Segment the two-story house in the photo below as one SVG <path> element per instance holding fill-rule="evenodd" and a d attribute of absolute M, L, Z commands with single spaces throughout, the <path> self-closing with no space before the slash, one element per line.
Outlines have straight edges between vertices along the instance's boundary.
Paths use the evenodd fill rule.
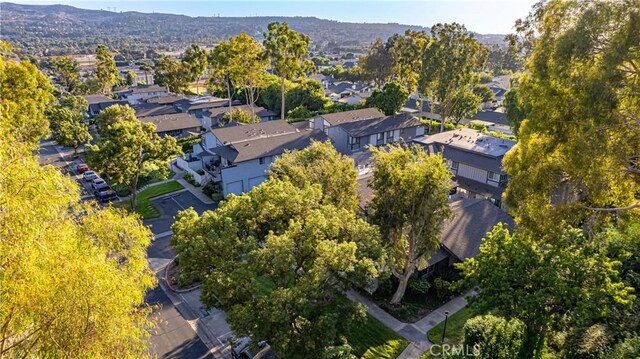
<path fill-rule="evenodd" d="M 508 177 L 502 168 L 502 161 L 505 154 L 516 145 L 515 141 L 494 137 L 469 128 L 462 128 L 414 139 L 415 143 L 422 145 L 430 153 L 440 153 L 443 157 L 454 176 L 454 180 L 457 185 L 456 190 L 459 196 L 465 198 L 477 198 L 488 199 L 497 206 L 503 208 L 502 199 L 502 194 L 507 185 Z"/>
<path fill-rule="evenodd" d="M 202 143 L 194 146 L 194 156 L 200 157 L 204 168 L 214 181 L 222 182 L 223 193 L 226 197 L 230 193 L 239 194 L 248 191 L 266 180 L 268 167 L 275 159 L 287 150 L 302 149 L 310 145 L 311 141 L 325 141 L 329 138 L 324 132 L 308 128 L 300 129 L 282 120 L 275 120 L 255 124 L 239 125 L 212 129 L 204 135 Z"/>
<path fill-rule="evenodd" d="M 310 127 L 323 130 L 332 140 L 336 149 L 340 152 L 347 155 L 366 150 L 367 145 L 379 146 L 391 143 L 401 139 L 407 142 L 424 135 L 424 125 L 412 115 L 404 113 L 398 115 L 386 116 L 373 108 L 357 110 L 320 115 L 309 120 Z"/>

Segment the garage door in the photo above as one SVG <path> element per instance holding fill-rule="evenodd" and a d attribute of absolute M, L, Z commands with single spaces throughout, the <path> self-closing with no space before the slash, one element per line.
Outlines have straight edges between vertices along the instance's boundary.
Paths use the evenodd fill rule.
<path fill-rule="evenodd" d="M 239 195 L 243 193 L 243 186 L 242 181 L 236 181 L 234 182 L 228 183 L 226 187 L 226 193 L 227 195 L 232 193 L 235 194 Z"/>
<path fill-rule="evenodd" d="M 266 180 L 266 176 L 260 176 L 256 177 L 250 178 L 248 183 L 249 185 L 249 190 L 254 187 L 260 184 Z"/>

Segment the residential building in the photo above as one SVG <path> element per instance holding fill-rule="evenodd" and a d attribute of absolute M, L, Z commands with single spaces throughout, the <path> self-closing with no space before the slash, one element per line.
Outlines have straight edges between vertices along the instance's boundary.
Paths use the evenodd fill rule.
<path fill-rule="evenodd" d="M 266 180 L 268 167 L 276 158 L 286 151 L 306 148 L 313 141 L 325 141 L 329 139 L 323 131 L 308 128 L 300 129 L 282 120 L 276 120 L 254 124 L 238 125 L 212 129 L 204 135 L 202 143 L 194 146 L 194 156 L 200 157 L 204 168 L 209 174 L 213 180 L 221 182 L 224 195 L 232 194 L 240 194 L 247 191 Z"/>
<path fill-rule="evenodd" d="M 455 263 L 464 261 L 470 258 L 475 258 L 479 253 L 480 246 L 487 233 L 491 231 L 496 224 L 501 223 L 512 231 L 516 227 L 513 218 L 487 201 L 478 199 L 461 199 L 451 203 L 452 217 L 445 222 L 441 235 L 441 247 L 427 260 L 427 266 L 417 274 L 421 277 L 430 276 L 434 273 L 451 266 Z"/>
<path fill-rule="evenodd" d="M 128 103 L 133 105 L 141 102 L 146 99 L 161 96 L 165 96 L 169 94 L 167 88 L 155 84 L 153 85 L 142 85 L 129 87 L 118 91 L 113 92 L 119 94 L 121 98 L 126 99 Z"/>
<path fill-rule="evenodd" d="M 443 157 L 454 176 L 453 178 L 456 183 L 456 191 L 459 196 L 465 198 L 472 198 L 487 199 L 499 207 L 504 208 L 501 199 L 509 178 L 502 168 L 502 161 L 506 153 L 516 145 L 515 141 L 494 137 L 469 128 L 461 128 L 454 130 L 414 139 L 415 143 L 422 145 L 429 153 L 440 153 Z"/>
<path fill-rule="evenodd" d="M 85 111 L 85 117 L 89 118 L 93 118 L 101 111 L 113 105 L 123 105 L 128 104 L 126 101 L 118 100 L 111 98 L 101 94 L 93 94 L 89 95 L 83 95 L 82 97 L 87 101 L 88 105 L 87 109 Z"/>
<path fill-rule="evenodd" d="M 205 119 L 206 123 L 204 124 L 206 128 L 213 128 L 218 127 L 222 121 L 223 117 L 230 112 L 236 110 L 240 110 L 245 111 L 248 113 L 252 113 L 251 106 L 247 105 L 238 105 L 230 107 L 226 106 L 208 109 L 202 112 L 202 117 Z M 276 120 L 278 117 L 276 114 L 262 107 L 254 106 L 253 109 L 253 113 L 260 118 L 260 122 Z"/>
<path fill-rule="evenodd" d="M 360 103 L 364 101 L 372 95 L 373 91 L 367 91 L 363 92 L 356 92 L 346 97 L 341 98 L 337 101 L 339 102 L 351 105 L 355 105 Z"/>
<path fill-rule="evenodd" d="M 321 115 L 310 119 L 310 127 L 323 130 L 332 140 L 336 149 L 343 154 L 350 154 L 361 151 L 365 151 L 368 145 L 378 146 L 401 140 L 408 141 L 424 135 L 424 125 L 413 116 L 405 113 L 391 116 L 385 116 L 376 109 L 368 108 L 364 109 Z"/>
<path fill-rule="evenodd" d="M 152 123 L 156 125 L 156 130 L 154 131 L 162 137 L 167 136 L 172 136 L 178 138 L 184 137 L 195 134 L 199 134 L 201 125 L 195 118 L 185 113 L 175 113 L 171 114 L 142 117 L 138 119 L 144 123 Z"/>

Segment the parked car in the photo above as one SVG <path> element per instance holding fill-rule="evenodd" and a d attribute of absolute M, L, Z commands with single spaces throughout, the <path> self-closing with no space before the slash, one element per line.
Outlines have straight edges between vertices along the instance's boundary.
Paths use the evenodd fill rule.
<path fill-rule="evenodd" d="M 236 340 L 232 342 L 232 349 L 231 354 L 234 359 L 277 359 L 277 357 L 269 345 L 266 341 L 261 341 L 256 344 L 252 343 L 251 338 L 245 337 Z"/>
<path fill-rule="evenodd" d="M 106 202 L 115 199 L 117 199 L 117 193 L 107 185 L 105 184 L 102 186 L 97 188 L 95 192 L 95 198 L 101 202 Z"/>
<path fill-rule="evenodd" d="M 77 172 L 81 174 L 85 172 L 89 171 L 89 166 L 87 164 L 83 163 L 79 164 L 78 164 L 76 168 Z"/>
<path fill-rule="evenodd" d="M 106 183 L 103 179 L 98 177 L 99 178 L 94 179 L 91 184 L 93 189 L 95 190 L 102 186 L 102 185 L 106 185 Z"/>
<path fill-rule="evenodd" d="M 98 176 L 94 171 L 87 171 L 83 173 L 83 179 L 86 181 L 91 181 L 99 177 Z"/>

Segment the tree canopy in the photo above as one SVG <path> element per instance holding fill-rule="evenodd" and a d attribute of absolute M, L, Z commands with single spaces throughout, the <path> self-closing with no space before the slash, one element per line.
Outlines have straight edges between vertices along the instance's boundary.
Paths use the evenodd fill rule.
<path fill-rule="evenodd" d="M 448 120 L 457 104 L 461 101 L 474 108 L 479 104 L 479 98 L 474 101 L 468 101 L 475 85 L 479 82 L 477 72 L 482 69 L 486 60 L 487 50 L 470 35 L 464 26 L 454 23 L 452 24 L 437 24 L 431 28 L 432 40 L 423 54 L 422 67 L 419 88 L 420 92 L 429 97 L 438 104 L 439 112 L 441 119 L 441 132 L 444 131 L 444 123 Z M 458 113 L 466 109 L 466 107 L 457 109 Z"/>
<path fill-rule="evenodd" d="M 87 146 L 87 162 L 100 173 L 116 183 L 128 186 L 131 192 L 131 210 L 136 208 L 136 194 L 139 177 L 142 171 L 167 166 L 170 160 L 182 152 L 175 138 L 170 136 L 160 137 L 154 132 L 156 128 L 153 123 L 143 123 L 136 118 L 134 110 L 126 105 L 114 105 L 100 112 L 96 119 L 99 135 L 95 145 Z"/>
<path fill-rule="evenodd" d="M 439 248 L 442 223 L 451 215 L 448 200 L 451 184 L 451 175 L 440 155 L 430 156 L 419 146 L 404 147 L 400 145 L 392 145 L 385 148 L 372 148 L 373 158 L 373 177 L 370 183 L 374 193 L 371 205 L 372 209 L 371 221 L 379 226 L 382 234 L 389 242 L 391 272 L 399 281 L 399 285 L 391 300 L 391 304 L 399 305 L 404 295 L 409 278 L 416 269 L 423 268 L 430 255 Z"/>
<path fill-rule="evenodd" d="M 386 115 L 394 115 L 400 111 L 408 98 L 409 94 L 405 88 L 396 82 L 387 82 L 382 89 L 383 90 L 375 89 L 373 92 L 366 100 L 366 107 L 375 107 L 377 108 Z"/>
<path fill-rule="evenodd" d="M 203 281 L 202 300 L 209 307 L 220 306 L 228 312 L 227 319 L 237 335 L 250 335 L 255 341 L 267 340 L 279 355 L 289 358 L 320 358 L 329 349 L 340 343 L 340 339 L 353 322 L 364 318 L 364 308 L 359 304 L 350 301 L 342 295 L 353 285 L 366 286 L 369 280 L 377 276 L 379 268 L 377 264 L 383 254 L 377 229 L 360 218 L 356 212 L 324 203 L 321 185 L 306 184 L 299 187 L 286 180 L 272 178 L 241 196 L 232 195 L 213 212 L 205 212 L 200 218 L 192 208 L 180 213 L 173 227 L 172 244 L 178 254 L 182 270 L 193 273 Z"/>
<path fill-rule="evenodd" d="M 264 33 L 264 39 L 263 44 L 265 48 L 265 55 L 270 61 L 272 70 L 274 74 L 280 77 L 281 91 L 281 119 L 284 119 L 286 114 L 285 99 L 285 79 L 293 80 L 305 74 L 312 72 L 314 68 L 312 62 L 305 57 L 309 52 L 309 44 L 310 40 L 307 35 L 301 34 L 290 28 L 287 23 L 273 22 L 268 25 L 267 32 Z"/>
<path fill-rule="evenodd" d="M 94 76 L 101 87 L 102 93 L 107 93 L 111 91 L 113 87 L 117 82 L 119 77 L 119 73 L 116 67 L 115 62 L 108 48 L 103 45 L 99 45 L 96 49 L 96 70 Z"/>
<path fill-rule="evenodd" d="M 146 249 L 150 242 L 151 233 L 137 218 L 113 209 L 102 209 L 89 202 L 80 202 L 80 191 L 76 182 L 52 166 L 41 166 L 33 149 L 37 148 L 40 137 L 28 129 L 34 125 L 20 119 L 24 115 L 35 121 L 44 118 L 44 108 L 50 103 L 52 87 L 44 75 L 28 62 L 16 63 L 1 56 L 0 73 L 2 97 L 0 116 L 0 204 L 0 298 L 0 357 L 148 357 L 147 342 L 152 324 L 149 318 L 150 308 L 143 303 L 145 294 L 156 282 L 147 264 Z M 43 121 L 36 126 L 44 129 L 41 134 L 48 132 L 47 122 Z"/>
<path fill-rule="evenodd" d="M 174 60 L 167 56 L 163 56 L 155 62 L 154 69 L 154 82 L 159 85 L 168 87 L 169 91 L 176 93 L 184 93 L 188 90 L 190 71 L 184 63 Z"/>
<path fill-rule="evenodd" d="M 337 207 L 357 212 L 358 203 L 356 181 L 357 174 L 352 159 L 337 152 L 330 142 L 314 142 L 308 147 L 299 151 L 286 152 L 273 163 L 269 171 L 269 177 L 290 181 L 301 189 L 309 184 L 317 184 L 321 186 L 323 195 L 322 203 L 331 204 Z"/>

